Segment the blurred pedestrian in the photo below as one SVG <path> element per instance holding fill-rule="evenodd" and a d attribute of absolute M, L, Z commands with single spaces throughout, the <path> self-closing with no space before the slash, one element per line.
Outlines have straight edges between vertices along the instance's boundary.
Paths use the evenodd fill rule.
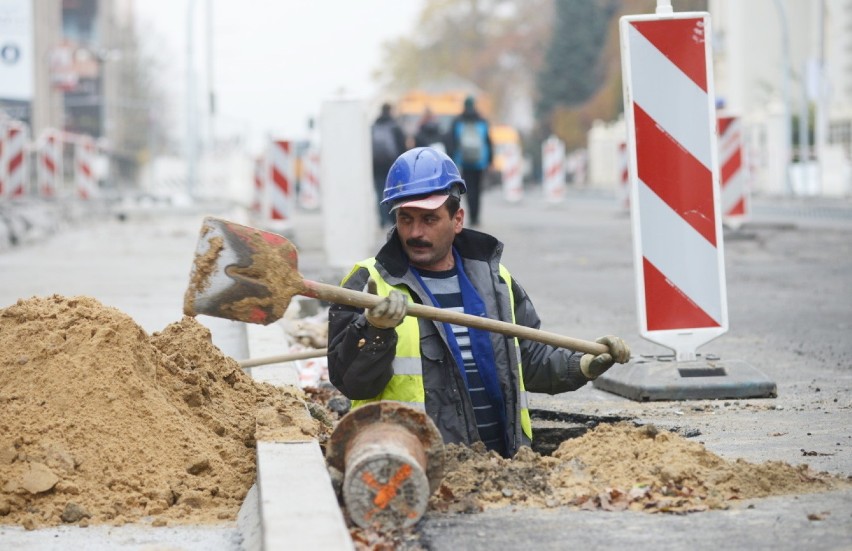
<path fill-rule="evenodd" d="M 446 152 L 446 147 L 444 141 L 444 135 L 441 129 L 438 121 L 431 110 L 427 106 L 419 124 L 418 130 L 415 136 L 415 147 L 430 147 L 444 153 Z"/>
<path fill-rule="evenodd" d="M 406 150 L 405 136 L 400 126 L 393 116 L 392 107 L 389 103 L 382 103 L 380 116 L 376 119 L 371 128 L 372 158 L 374 187 L 377 198 L 381 200 L 388 172 L 398 156 Z M 379 226 L 384 227 L 393 225 L 393 220 L 387 208 L 379 203 L 378 206 Z"/>
<path fill-rule="evenodd" d="M 464 101 L 464 107 L 462 113 L 453 119 L 447 139 L 447 145 L 448 153 L 453 159 L 461 171 L 462 176 L 467 185 L 467 197 L 471 226 L 478 227 L 480 220 L 480 199 L 483 173 L 490 167 L 493 159 L 493 148 L 489 134 L 490 124 L 477 112 L 474 96 L 468 96 Z"/>

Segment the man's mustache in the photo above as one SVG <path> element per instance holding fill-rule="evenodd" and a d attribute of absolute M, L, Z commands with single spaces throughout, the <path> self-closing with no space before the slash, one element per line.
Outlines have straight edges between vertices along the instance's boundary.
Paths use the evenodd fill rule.
<path fill-rule="evenodd" d="M 418 247 L 422 248 L 427 247 L 431 247 L 432 245 L 430 242 L 414 238 L 409 238 L 411 239 L 406 240 L 406 245 L 413 247 Z"/>

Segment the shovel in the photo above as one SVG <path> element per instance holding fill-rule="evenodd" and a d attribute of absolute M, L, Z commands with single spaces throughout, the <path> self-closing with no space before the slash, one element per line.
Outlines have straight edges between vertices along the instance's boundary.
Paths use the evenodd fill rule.
<path fill-rule="evenodd" d="M 368 309 L 377 305 L 383 298 L 363 291 L 357 291 L 304 279 L 298 271 L 296 247 L 283 236 L 214 217 L 206 217 L 203 222 L 190 277 L 190 283 L 184 298 L 184 313 L 190 317 L 201 314 L 243 322 L 267 325 L 281 318 L 293 296 L 298 295 L 319 299 L 332 303 Z M 501 321 L 409 302 L 407 306 L 407 315 L 479 329 L 577 351 L 597 355 L 610 352 L 606 345 L 574 338 Z"/>

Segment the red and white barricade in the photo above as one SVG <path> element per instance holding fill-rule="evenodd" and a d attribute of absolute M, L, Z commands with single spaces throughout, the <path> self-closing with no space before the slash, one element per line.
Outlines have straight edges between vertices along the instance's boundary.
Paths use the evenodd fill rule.
<path fill-rule="evenodd" d="M 298 198 L 299 204 L 302 208 L 313 210 L 319 208 L 320 204 L 320 183 L 319 179 L 320 171 L 320 153 L 318 148 L 313 144 L 305 148 L 302 158 L 302 176 L 300 183 Z"/>
<path fill-rule="evenodd" d="M 95 174 L 95 167 L 97 152 L 95 141 L 92 137 L 84 135 L 82 136 L 77 136 L 74 142 L 74 180 L 76 195 L 81 199 L 87 200 L 92 198 L 97 195 L 98 187 L 97 178 Z"/>
<path fill-rule="evenodd" d="M 262 216 L 273 221 L 284 221 L 290 219 L 293 197 L 293 186 L 295 179 L 293 145 L 292 141 L 273 140 L 269 143 L 267 155 L 267 168 L 266 173 L 268 177 L 265 193 L 267 198 L 268 209 Z"/>
<path fill-rule="evenodd" d="M 726 225 L 737 228 L 750 217 L 750 200 L 748 168 L 744 158 L 744 144 L 741 119 L 731 116 L 718 116 L 719 151 L 721 170 L 721 193 L 722 217 Z"/>
<path fill-rule="evenodd" d="M 542 149 L 543 191 L 545 199 L 549 202 L 558 202 L 564 199 L 566 184 L 565 157 L 565 145 L 560 139 L 555 136 L 551 136 L 543 142 Z"/>
<path fill-rule="evenodd" d="M 519 202 L 523 197 L 523 174 L 522 165 L 523 159 L 520 144 L 510 143 L 504 145 L 503 154 L 503 162 L 501 178 L 502 180 L 502 190 L 504 198 L 510 202 Z"/>
<path fill-rule="evenodd" d="M 674 350 L 678 361 L 696 359 L 696 348 L 725 333 L 728 325 L 720 201 L 717 147 L 709 14 L 693 13 L 622 17 L 620 23 L 631 185 L 637 300 L 641 336 L 651 341 Z"/>
<path fill-rule="evenodd" d="M 24 123 L 14 120 L 8 120 L 0 123 L 0 198 L 13 198 L 25 195 L 28 179 L 28 158 L 26 150 L 29 137 L 28 127 Z"/>
<path fill-rule="evenodd" d="M 265 180 L 264 176 L 265 158 L 261 155 L 254 160 L 253 167 L 253 191 L 252 196 L 251 209 L 254 213 L 259 215 L 262 211 L 262 206 L 264 198 Z"/>
<path fill-rule="evenodd" d="M 618 161 L 619 163 L 618 178 L 619 176 L 617 197 L 619 202 L 623 209 L 629 210 L 630 206 L 630 184 L 628 167 L 629 163 L 629 158 L 627 152 L 627 146 L 626 142 L 620 142 L 618 149 Z"/>
<path fill-rule="evenodd" d="M 46 198 L 56 197 L 62 187 L 63 177 L 63 146 L 62 135 L 58 130 L 48 129 L 43 133 L 38 145 L 37 154 L 37 187 L 39 195 Z"/>

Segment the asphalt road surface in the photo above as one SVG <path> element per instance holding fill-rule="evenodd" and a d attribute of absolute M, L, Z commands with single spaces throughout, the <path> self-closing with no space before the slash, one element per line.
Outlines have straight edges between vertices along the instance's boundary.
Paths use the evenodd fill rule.
<path fill-rule="evenodd" d="M 777 383 L 777 398 L 638 402 L 588 386 L 578 391 L 555 396 L 532 395 L 531 407 L 569 415 L 620 416 L 681 431 L 724 458 L 759 462 L 777 460 L 843 476 L 852 475 L 852 270 L 852 202 L 848 199 L 755 199 L 752 220 L 737 231 L 727 231 L 724 244 L 730 330 L 698 352 L 746 362 Z M 431 549 L 655 549 L 852 549 L 852 490 L 821 494 L 777 497 L 740 503 L 730 510 L 682 515 L 575 511 L 564 507 L 544 510 L 514 507 L 473 515 L 427 514 L 418 526 L 421 545 Z M 504 262 L 532 296 L 546 330 L 589 340 L 609 333 L 628 340 L 635 355 L 659 356 L 671 352 L 639 337 L 634 284 L 630 217 L 613 198 L 600 194 L 571 192 L 562 204 L 547 204 L 534 189 L 518 204 L 505 203 L 495 189 L 483 195 L 481 228 L 505 242 Z M 129 313 L 151 332 L 180 317 L 179 307 L 195 242 L 196 219 L 160 218 L 153 212 L 125 220 L 86 220 L 51 230 L 54 234 L 0 252 L 0 307 L 37 293 L 92 294 Z M 294 213 L 294 240 L 299 248 L 300 269 L 306 278 L 337 284 L 341 275 L 323 265 L 321 214 L 301 211 Z M 152 279 L 176 264 L 184 265 L 153 289 L 134 289 L 122 281 L 123 270 L 150 273 Z M 241 357 L 240 331 L 231 327 L 212 328 L 226 354 Z M 138 265 L 114 262 L 120 257 L 156 258 L 157 240 L 179 241 L 176 252 Z M 134 223 L 155 229 L 153 241 L 134 239 Z"/>

